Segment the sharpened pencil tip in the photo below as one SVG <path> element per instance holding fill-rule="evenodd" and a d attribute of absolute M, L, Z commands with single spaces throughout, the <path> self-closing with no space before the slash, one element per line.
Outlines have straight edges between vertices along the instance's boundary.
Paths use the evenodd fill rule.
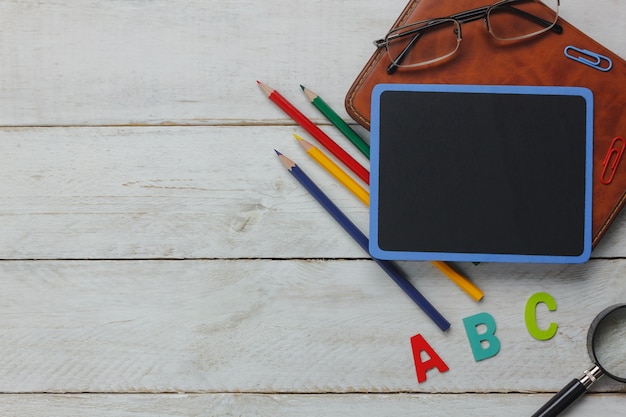
<path fill-rule="evenodd" d="M 258 85 L 265 94 L 265 95 L 269 97 L 272 93 L 273 91 L 274 90 L 263 83 L 258 80 L 257 79 L 257 83 Z"/>
<path fill-rule="evenodd" d="M 313 92 L 307 88 L 301 85 L 303 91 L 305 95 L 310 102 L 312 102 L 317 98 L 317 94 Z"/>
<path fill-rule="evenodd" d="M 294 133 L 293 135 L 298 142 L 307 152 L 311 149 L 315 147 L 314 146 L 303 138 Z"/>
<path fill-rule="evenodd" d="M 278 150 L 274 149 L 275 153 L 279 156 L 283 155 L 282 154 L 282 152 L 281 154 Z"/>
<path fill-rule="evenodd" d="M 291 160 L 284 155 L 277 151 L 275 152 L 277 153 L 279 159 L 285 167 L 286 168 L 290 171 L 293 170 L 291 169 L 297 165 Z"/>
<path fill-rule="evenodd" d="M 303 91 L 305 90 L 305 85 L 304 87 L 301 83 L 300 86 Z"/>

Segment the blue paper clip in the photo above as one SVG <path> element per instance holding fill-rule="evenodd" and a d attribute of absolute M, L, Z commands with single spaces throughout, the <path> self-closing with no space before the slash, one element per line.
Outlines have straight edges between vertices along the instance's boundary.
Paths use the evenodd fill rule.
<path fill-rule="evenodd" d="M 612 67 L 612 60 L 607 57 L 591 51 L 585 49 L 581 49 L 570 45 L 570 46 L 565 47 L 564 52 L 565 56 L 571 59 L 579 62 L 589 66 L 593 68 L 604 72 L 609 71 Z M 574 51 L 579 54 L 571 54 L 570 51 Z"/>

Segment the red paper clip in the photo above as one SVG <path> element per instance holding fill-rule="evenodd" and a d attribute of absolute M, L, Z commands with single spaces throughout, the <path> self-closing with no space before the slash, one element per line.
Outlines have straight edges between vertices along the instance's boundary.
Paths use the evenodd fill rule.
<path fill-rule="evenodd" d="M 607 185 L 612 182 L 614 177 L 617 170 L 617 167 L 623 155 L 626 144 L 625 140 L 621 137 L 615 137 L 612 142 L 606 155 L 603 162 L 603 168 L 600 179 L 601 183 Z M 617 145 L 620 141 L 621 145 Z"/>

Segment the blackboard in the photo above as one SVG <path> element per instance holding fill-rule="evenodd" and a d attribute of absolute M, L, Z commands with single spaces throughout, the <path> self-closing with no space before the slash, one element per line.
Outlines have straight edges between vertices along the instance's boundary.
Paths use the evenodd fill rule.
<path fill-rule="evenodd" d="M 591 230 L 593 103 L 593 93 L 585 88 L 565 87 L 382 84 L 375 87 L 372 98 L 370 252 L 376 259 L 415 260 L 581 263 L 589 259 L 591 251 Z"/>

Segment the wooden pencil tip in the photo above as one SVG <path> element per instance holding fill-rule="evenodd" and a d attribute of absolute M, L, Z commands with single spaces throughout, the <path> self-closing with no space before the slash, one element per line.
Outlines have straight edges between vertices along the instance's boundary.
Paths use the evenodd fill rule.
<path fill-rule="evenodd" d="M 301 86 L 305 95 L 310 102 L 312 102 L 317 98 L 317 94 L 313 92 L 309 89 L 305 87 Z"/>
<path fill-rule="evenodd" d="M 306 89 L 304 85 L 303 87 L 302 83 L 300 86 L 303 91 Z"/>
<path fill-rule="evenodd" d="M 274 90 L 263 83 L 258 80 L 257 79 L 257 83 L 264 93 L 269 97 L 270 95 L 273 91 Z"/>
<path fill-rule="evenodd" d="M 284 155 L 277 151 L 276 152 L 278 156 L 278 157 L 282 163 L 285 167 L 287 169 L 290 171 L 296 164 L 291 160 Z"/>
<path fill-rule="evenodd" d="M 299 144 L 307 151 L 314 147 L 314 146 L 303 138 L 294 133 L 293 136 L 297 139 Z"/>
<path fill-rule="evenodd" d="M 282 154 L 282 152 L 281 154 L 278 150 L 274 149 L 275 153 L 279 156 L 283 155 Z"/>

